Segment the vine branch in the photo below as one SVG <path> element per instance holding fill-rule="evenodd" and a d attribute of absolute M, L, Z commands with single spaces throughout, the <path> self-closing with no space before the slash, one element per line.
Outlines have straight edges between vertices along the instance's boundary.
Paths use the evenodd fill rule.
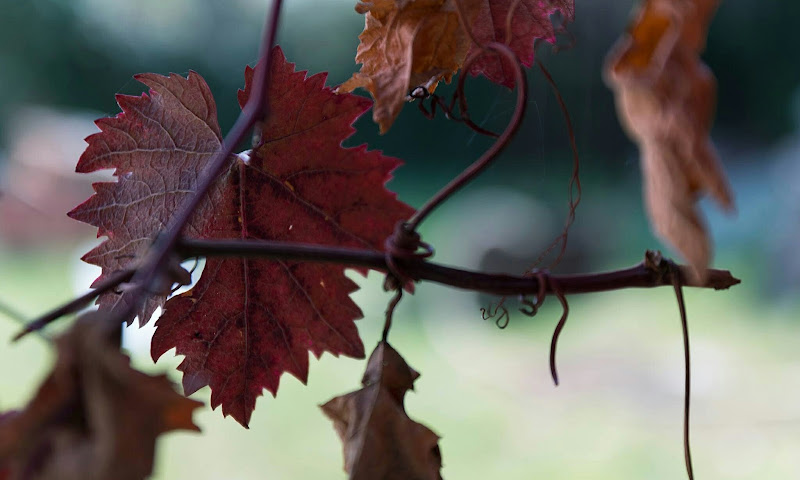
<path fill-rule="evenodd" d="M 251 240 L 206 240 L 184 239 L 177 244 L 177 251 L 184 259 L 199 256 L 216 256 L 249 257 L 307 261 L 365 267 L 385 272 L 389 271 L 384 253 L 377 251 L 286 242 Z M 500 295 L 535 294 L 541 292 L 539 279 L 534 276 L 520 276 L 479 272 L 455 268 L 416 258 L 406 259 L 397 257 L 396 262 L 401 266 L 405 274 L 415 281 L 430 281 L 462 289 Z M 599 273 L 550 275 L 556 282 L 564 295 L 599 292 L 631 288 L 648 288 L 672 285 L 672 280 L 659 272 L 648 259 L 630 268 Z M 707 279 L 701 283 L 694 280 L 689 266 L 678 265 L 682 285 L 702 288 L 725 289 L 740 283 L 728 270 L 709 269 Z M 544 294 L 556 294 L 549 282 L 545 282 Z"/>
<path fill-rule="evenodd" d="M 549 281 L 533 276 L 519 276 L 471 271 L 430 262 L 423 258 L 395 258 L 394 260 L 408 278 L 415 281 L 430 281 L 457 288 L 497 295 L 556 294 L 568 295 L 599 292 L 633 288 L 649 288 L 673 285 L 673 278 L 663 273 L 662 263 L 669 261 L 649 251 L 643 262 L 629 268 L 605 272 L 586 274 L 548 274 Z M 364 267 L 383 272 L 391 272 L 385 253 L 378 251 L 287 242 L 248 240 L 213 240 L 179 239 L 175 251 L 184 259 L 199 257 L 223 257 L 256 258 L 331 263 L 356 267 Z M 55 309 L 30 323 L 13 340 L 18 340 L 28 333 L 38 330 L 59 317 L 73 313 L 88 304 L 91 300 L 133 277 L 135 272 L 125 269 L 110 276 L 89 292 Z M 675 270 L 683 286 L 722 290 L 742 282 L 726 270 L 709 269 L 706 281 L 696 282 L 690 266 L 675 264 Z"/>

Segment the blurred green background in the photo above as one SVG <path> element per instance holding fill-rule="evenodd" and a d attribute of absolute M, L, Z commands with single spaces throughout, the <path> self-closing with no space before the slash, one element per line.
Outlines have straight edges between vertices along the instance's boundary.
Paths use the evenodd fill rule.
<path fill-rule="evenodd" d="M 571 316 L 559 347 L 561 386 L 553 388 L 546 365 L 550 334 L 560 312 L 552 299 L 534 319 L 515 314 L 505 331 L 481 320 L 479 309 L 492 299 L 424 283 L 398 309 L 391 342 L 422 375 L 406 404 L 410 415 L 440 433 L 445 479 L 528 479 L 683 478 L 681 419 L 683 378 L 679 319 L 671 289 L 614 292 L 571 298 Z M 704 58 L 720 80 L 718 116 L 713 135 L 737 195 L 738 215 L 729 218 L 703 203 L 717 246 L 715 266 L 731 269 L 744 283 L 729 292 L 689 291 L 687 297 L 693 350 L 693 444 L 696 477 L 736 479 L 800 478 L 800 323 L 798 319 L 800 212 L 800 63 L 797 56 L 800 3 L 725 0 L 712 26 Z M 225 131 L 237 116 L 236 90 L 242 86 L 244 65 L 255 62 L 266 0 L 139 0 L 0 0 L 0 279 L 0 305 L 30 319 L 84 289 L 98 273 L 78 259 L 96 241 L 94 228 L 69 220 L 63 214 L 91 194 L 91 178 L 71 173 L 97 118 L 118 113 L 113 94 L 141 94 L 133 73 L 199 71 L 212 87 Z M 628 22 L 632 1 L 577 2 L 577 21 L 568 28 L 573 46 L 554 55 L 545 44 L 537 52 L 558 83 L 575 125 L 585 191 L 560 273 L 625 267 L 639 261 L 647 248 L 663 248 L 649 231 L 641 203 L 638 152 L 622 133 L 600 72 L 604 56 Z M 564 225 L 571 155 L 561 110 L 538 70 L 531 70 L 528 116 L 517 138 L 492 170 L 451 200 L 423 226 L 423 237 L 437 248 L 436 261 L 490 271 L 523 272 Z M 249 431 L 209 408 L 196 417 L 205 434 L 169 434 L 160 441 L 155 479 L 343 478 L 340 444 L 329 422 L 315 407 L 334 396 L 357 388 L 365 362 L 326 355 L 312 364 L 307 388 L 288 376 L 277 398 L 260 398 Z M 416 207 L 490 145 L 459 124 L 427 119 L 408 104 L 390 133 L 382 137 L 366 114 L 348 145 L 365 143 L 406 161 L 389 186 Z M 363 23 L 350 0 L 289 0 L 285 5 L 279 39 L 289 60 L 311 73 L 329 71 L 328 85 L 342 83 L 357 67 L 352 60 Z M 52 350 L 39 338 L 0 348 L 0 411 L 21 406 L 30 396 L 52 362 Z M 499 131 L 510 116 L 515 94 L 478 78 L 467 81 L 472 117 L 482 125 Z M 366 315 L 358 324 L 367 347 L 377 342 L 387 299 L 376 273 L 365 278 L 353 276 L 364 287 L 354 296 Z M 137 365 L 148 371 L 173 371 L 181 359 L 166 355 L 154 366 L 148 356 L 150 329 L 126 331 L 125 344 Z M 0 312 L 0 338 L 9 338 L 18 328 L 9 312 Z M 194 397 L 208 402 L 205 388 Z"/>

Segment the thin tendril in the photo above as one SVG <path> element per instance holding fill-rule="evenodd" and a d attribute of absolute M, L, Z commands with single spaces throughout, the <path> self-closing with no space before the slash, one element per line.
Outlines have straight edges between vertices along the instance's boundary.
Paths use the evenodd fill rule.
<path fill-rule="evenodd" d="M 451 98 L 449 106 L 440 96 L 429 92 L 424 86 L 418 86 L 411 90 L 407 98 L 413 100 L 420 100 L 418 108 L 427 119 L 431 119 L 435 118 L 437 107 L 443 111 L 446 119 L 458 122 L 463 123 L 478 134 L 496 138 L 501 135 L 484 128 L 478 125 L 471 120 L 466 109 L 467 105 L 465 101 L 458 105 L 461 111 L 460 115 L 456 114 L 454 109 L 456 101 L 463 95 L 463 91 L 457 89 Z M 430 99 L 430 111 L 425 107 L 424 100 Z"/>
<path fill-rule="evenodd" d="M 505 329 L 508 325 L 510 321 L 510 315 L 508 309 L 503 305 L 506 300 L 504 296 L 501 300 L 496 303 L 490 303 L 488 307 L 481 308 L 481 316 L 484 321 L 494 319 L 495 321 L 495 325 L 500 329 Z"/>
<path fill-rule="evenodd" d="M 525 103 L 527 99 L 527 84 L 525 75 L 514 52 L 504 44 L 496 43 L 491 43 L 484 46 L 488 50 L 493 50 L 505 57 L 515 66 L 515 76 L 517 92 L 517 99 L 514 114 L 507 127 L 496 141 L 481 157 L 445 186 L 409 219 L 408 225 L 413 232 L 425 218 L 443 202 L 485 170 L 490 165 L 508 144 L 520 127 L 525 111 Z M 484 51 L 479 51 L 470 56 L 462 67 L 462 71 L 467 71 L 469 66 L 482 55 Z M 463 113 L 466 109 L 466 102 L 462 94 L 459 98 L 460 108 Z M 462 91 L 466 75 L 460 75 L 458 89 Z"/>
<path fill-rule="evenodd" d="M 556 364 L 556 351 L 558 340 L 567 320 L 569 312 L 569 306 L 565 296 L 557 283 L 550 279 L 551 287 L 562 305 L 563 311 L 562 315 L 555 329 L 551 340 L 550 353 L 549 359 L 551 375 L 556 386 L 559 386 L 559 379 Z"/>
<path fill-rule="evenodd" d="M 563 258 L 567 246 L 569 230 L 574 222 L 577 208 L 580 203 L 582 195 L 582 190 L 580 178 L 580 162 L 574 130 L 568 110 L 561 94 L 555 82 L 550 74 L 540 61 L 537 60 L 537 64 L 545 78 L 551 86 L 562 111 L 568 131 L 573 158 L 573 171 L 568 186 L 568 203 L 569 209 L 563 230 L 539 256 L 532 267 L 533 268 L 537 267 L 550 252 L 560 243 L 561 245 L 558 256 L 546 268 L 551 269 L 558 265 Z"/>
<path fill-rule="evenodd" d="M 691 369 L 688 324 L 685 303 L 683 295 L 679 271 L 672 263 L 670 267 L 673 285 L 680 313 L 682 331 L 684 355 L 684 371 L 685 375 L 684 396 L 683 429 L 683 441 L 686 469 L 689 480 L 694 479 L 691 455 L 690 440 L 690 409 L 691 387 Z"/>

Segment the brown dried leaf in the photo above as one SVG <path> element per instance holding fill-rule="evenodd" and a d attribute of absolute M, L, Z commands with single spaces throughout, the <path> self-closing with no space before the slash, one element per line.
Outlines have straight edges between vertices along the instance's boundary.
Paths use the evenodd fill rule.
<path fill-rule="evenodd" d="M 719 0 L 646 0 L 628 33 L 621 38 L 609 56 L 605 68 L 606 81 L 615 90 L 618 114 L 627 133 L 640 147 L 645 199 L 651 223 L 656 233 L 678 250 L 691 265 L 697 278 L 704 278 L 712 253 L 708 232 L 696 206 L 699 197 L 707 191 L 724 209 L 733 210 L 733 195 L 709 135 L 713 121 L 716 98 L 716 83 L 712 73 L 698 57 L 704 47 L 707 29 Z"/>
<path fill-rule="evenodd" d="M 101 326 L 106 319 L 99 312 L 85 315 L 63 336 L 57 340 L 58 360 L 53 370 L 25 409 L 7 416 L 0 421 L 0 465 L 8 469 L 8 479 L 69 480 L 136 480 L 146 478 L 152 471 L 155 441 L 160 434 L 176 429 L 199 430 L 192 420 L 192 412 L 202 404 L 177 394 L 165 376 L 149 376 L 130 368 L 127 357 L 110 345 Z"/>
<path fill-rule="evenodd" d="M 389 344 L 381 342 L 371 354 L 362 382 L 364 388 L 333 399 L 321 406 L 324 413 L 334 422 L 334 426 L 343 444 L 345 468 L 351 480 L 441 480 L 440 470 L 442 464 L 437 435 L 427 427 L 411 420 L 404 410 L 403 401 L 405 393 L 413 387 L 413 383 L 419 375 Z"/>
<path fill-rule="evenodd" d="M 350 92 L 359 87 L 367 88 L 375 100 L 372 119 L 380 125 L 381 134 L 388 131 L 401 109 L 411 87 L 424 86 L 431 93 L 442 79 L 448 82 L 463 63 L 469 46 L 469 41 L 460 25 L 453 0 L 376 0 L 372 2 L 359 2 L 355 10 L 365 15 L 365 28 L 359 37 L 360 41 L 355 61 L 362 64 L 362 69 L 339 87 L 339 92 Z"/>
<path fill-rule="evenodd" d="M 482 49 L 472 43 L 468 34 L 460 23 L 455 0 L 374 0 L 370 2 L 357 2 L 356 11 L 365 15 L 365 26 L 355 60 L 363 65 L 360 71 L 338 88 L 343 92 L 349 92 L 359 87 L 367 88 L 375 100 L 373 119 L 380 125 L 381 133 L 386 133 L 399 113 L 411 90 L 422 86 L 432 93 L 441 80 L 448 82 L 461 67 L 469 53 L 477 53 Z M 508 41 L 509 46 L 525 66 L 533 65 L 534 43 L 537 38 L 555 43 L 555 30 L 549 17 L 559 11 L 567 22 L 574 18 L 574 0 L 459 0 L 472 35 L 479 44 Z M 487 52 L 472 63 L 469 70 L 472 75 L 483 74 L 492 81 L 510 87 L 514 86 L 514 68 L 495 54 Z"/>

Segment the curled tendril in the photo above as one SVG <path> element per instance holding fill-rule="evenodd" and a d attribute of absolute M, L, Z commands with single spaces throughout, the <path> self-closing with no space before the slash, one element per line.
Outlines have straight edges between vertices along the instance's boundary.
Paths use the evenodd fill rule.
<path fill-rule="evenodd" d="M 456 107 L 456 103 L 463 94 L 463 91 L 459 89 L 453 95 L 449 104 L 441 97 L 433 93 L 429 92 L 427 88 L 423 86 L 417 86 L 409 91 L 407 98 L 409 101 L 420 100 L 418 108 L 427 119 L 434 119 L 438 108 L 443 112 L 446 119 L 458 122 L 463 123 L 477 133 L 494 138 L 498 138 L 499 134 L 483 128 L 473 122 L 469 117 L 466 105 L 466 101 L 459 102 L 460 115 L 455 112 Z M 430 107 L 426 107 L 425 100 L 429 100 Z"/>
<path fill-rule="evenodd" d="M 523 296 L 520 297 L 520 302 L 523 306 L 518 309 L 523 314 L 529 317 L 534 317 L 538 312 L 539 307 L 540 307 L 544 300 L 544 299 L 540 302 L 538 296 L 535 296 L 533 301 Z"/>
<path fill-rule="evenodd" d="M 563 311 L 562 315 L 554 331 L 551 341 L 549 362 L 550 360 L 550 365 L 551 375 L 556 386 L 560 385 L 556 365 L 556 351 L 558 340 L 567 320 L 569 312 L 569 306 L 565 296 L 562 291 L 557 282 L 550 278 L 550 286 L 554 293 L 561 303 Z"/>
<path fill-rule="evenodd" d="M 563 114 L 570 142 L 573 159 L 573 170 L 568 185 L 568 212 L 564 227 L 559 235 L 544 249 L 535 262 L 533 267 L 539 266 L 555 247 L 560 246 L 557 257 L 549 264 L 548 268 L 554 268 L 563 258 L 566 250 L 570 228 L 575 220 L 576 212 L 582 197 L 582 189 L 580 177 L 580 161 L 573 127 L 569 113 L 564 100 L 553 78 L 541 62 L 537 60 L 536 62 L 543 75 L 552 88 Z"/>
<path fill-rule="evenodd" d="M 418 210 L 408 221 L 408 229 L 414 232 L 424 219 L 446 200 L 490 166 L 511 140 L 521 125 L 525 110 L 525 104 L 527 97 L 527 87 L 526 78 L 516 54 L 507 45 L 493 42 L 483 46 L 480 51 L 475 52 L 466 59 L 462 67 L 463 71 L 468 71 L 471 64 L 484 54 L 492 51 L 500 55 L 514 65 L 515 83 L 517 90 L 517 99 L 513 115 L 505 129 L 497 138 L 493 145 L 460 174 L 443 187 Z M 466 75 L 460 75 L 458 82 L 457 90 L 459 109 L 466 123 L 468 119 L 466 98 L 463 93 Z M 459 5 L 459 17 L 465 25 L 464 16 Z M 471 129 L 478 126 L 471 124 Z M 419 94 L 425 93 L 419 90 Z"/>
<path fill-rule="evenodd" d="M 559 380 L 556 363 L 556 353 L 558 341 L 561 333 L 566 323 L 569 312 L 569 306 L 565 296 L 558 282 L 552 278 L 547 270 L 536 270 L 525 275 L 536 277 L 538 281 L 539 288 L 537 293 L 533 300 L 523 297 L 519 298 L 523 306 L 520 308 L 520 312 L 531 317 L 535 316 L 546 298 L 548 288 L 558 299 L 561 304 L 563 311 L 562 315 L 555 329 L 551 340 L 549 360 L 551 375 L 555 384 L 559 385 Z"/>
<path fill-rule="evenodd" d="M 508 325 L 510 321 L 510 315 L 508 310 L 504 305 L 505 297 L 496 303 L 490 303 L 488 307 L 481 308 L 481 315 L 483 320 L 494 320 L 496 326 L 500 329 L 505 329 Z"/>
<path fill-rule="evenodd" d="M 384 244 L 385 250 L 385 260 L 389 271 L 389 275 L 384 283 L 384 289 L 388 291 L 404 287 L 414 279 L 404 271 L 397 263 L 396 259 L 411 260 L 420 260 L 432 257 L 435 252 L 434 248 L 428 243 L 421 241 L 421 237 L 418 233 L 409 228 L 407 223 L 401 221 L 396 226 L 392 235 L 387 238 Z"/>
<path fill-rule="evenodd" d="M 536 315 L 539 309 L 544 302 L 546 298 L 547 285 L 550 280 L 549 271 L 545 270 L 534 270 L 525 274 L 526 277 L 534 277 L 537 279 L 539 288 L 533 301 L 523 296 L 520 296 L 520 302 L 524 305 L 518 310 L 527 316 L 532 317 Z"/>

